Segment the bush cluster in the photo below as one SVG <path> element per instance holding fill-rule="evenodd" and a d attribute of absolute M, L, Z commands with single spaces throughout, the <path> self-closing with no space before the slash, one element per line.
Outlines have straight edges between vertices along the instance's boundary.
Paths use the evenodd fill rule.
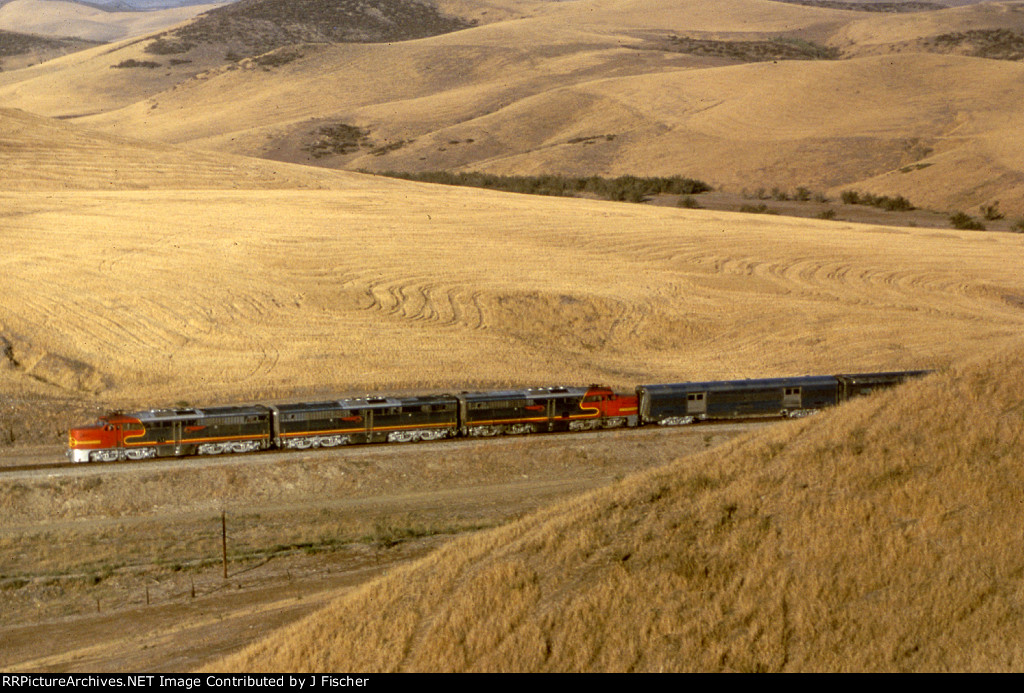
<path fill-rule="evenodd" d="M 982 214 L 985 220 L 990 221 L 995 221 L 1003 218 L 1004 216 L 999 209 L 999 202 L 995 201 L 994 203 L 987 205 L 982 205 L 981 208 Z"/>
<path fill-rule="evenodd" d="M 832 60 L 841 57 L 837 49 L 796 38 L 778 37 L 772 39 L 747 41 L 737 40 L 730 41 L 673 36 L 669 36 L 665 49 L 673 52 L 720 57 L 747 62 L 761 62 L 777 60 Z"/>
<path fill-rule="evenodd" d="M 111 67 L 113 68 L 149 68 L 151 69 L 161 67 L 160 63 L 153 61 L 141 61 L 133 59 L 127 59 Z"/>
<path fill-rule="evenodd" d="M 779 212 L 770 208 L 766 204 L 762 203 L 758 205 L 745 204 L 740 206 L 738 211 L 742 213 L 755 214 L 770 214 L 777 215 Z"/>
<path fill-rule="evenodd" d="M 171 55 L 185 53 L 196 47 L 195 43 L 169 37 L 163 33 L 144 47 L 144 52 L 156 55 Z"/>
<path fill-rule="evenodd" d="M 74 38 L 53 38 L 15 32 L 0 30 L 0 57 L 19 55 L 35 50 L 64 50 L 68 51 L 79 50 L 85 47 L 99 45 L 103 42 Z M 0 1 L 0 5 L 6 4 Z"/>
<path fill-rule="evenodd" d="M 744 188 L 742 192 L 743 197 L 749 199 L 757 199 L 762 200 L 773 199 L 779 201 L 792 201 L 807 202 L 812 201 L 820 203 L 826 203 L 830 201 L 828 197 L 822 193 L 813 191 L 804 186 L 798 186 L 795 191 L 791 191 L 777 187 L 773 187 L 769 193 L 764 187 L 758 188 L 751 192 Z"/>
<path fill-rule="evenodd" d="M 261 55 L 254 58 L 253 61 L 258 65 L 265 68 L 279 67 L 299 59 L 303 57 L 302 53 L 294 50 L 280 50 Z"/>
<path fill-rule="evenodd" d="M 943 10 L 948 9 L 946 5 L 934 2 L 907 0 L 900 2 L 855 2 L 838 0 L 777 0 L 786 3 L 830 9 L 849 11 L 898 13 Z"/>
<path fill-rule="evenodd" d="M 595 176 L 583 178 L 550 174 L 534 176 L 504 176 L 475 172 L 465 172 L 455 173 L 443 171 L 412 173 L 388 171 L 381 175 L 409 180 L 450 185 L 476 187 L 528 194 L 563 196 L 591 194 L 604 199 L 619 201 L 642 202 L 651 196 L 661 194 L 691 195 L 709 191 L 711 187 L 702 181 L 681 176 L 644 178 L 627 175 L 612 179 Z"/>
<path fill-rule="evenodd" d="M 984 224 L 973 217 L 963 212 L 956 212 L 949 217 L 950 224 L 956 229 L 963 230 L 986 230 Z"/>
<path fill-rule="evenodd" d="M 850 190 L 846 190 L 841 193 L 841 199 L 844 204 L 865 205 L 877 207 L 890 211 L 910 211 L 916 209 L 907 199 L 902 196 L 891 197 L 878 195 Z"/>
<path fill-rule="evenodd" d="M 974 57 L 1015 61 L 1024 59 L 1024 34 L 1006 29 L 989 29 L 985 30 L 971 30 L 963 32 L 942 34 L 934 37 L 930 43 L 937 48 L 944 50 L 955 50 L 966 49 L 967 54 Z"/>
<path fill-rule="evenodd" d="M 322 126 L 317 131 L 315 141 L 304 146 L 303 150 L 309 152 L 316 158 L 339 154 L 348 154 L 361 148 L 371 146 L 367 132 L 358 127 L 343 123 L 334 123 L 336 124 Z"/>

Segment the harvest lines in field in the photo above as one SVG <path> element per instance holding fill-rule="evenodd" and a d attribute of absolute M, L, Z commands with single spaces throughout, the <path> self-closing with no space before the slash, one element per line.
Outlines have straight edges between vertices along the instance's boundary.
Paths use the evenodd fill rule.
<path fill-rule="evenodd" d="M 934 339 L 953 330 L 969 340 L 1007 337 L 1024 319 L 1019 307 L 1001 296 L 1024 294 L 1012 257 L 1022 253 L 1019 236 L 896 230 L 876 234 L 870 228 L 791 219 L 766 220 L 715 212 L 646 208 L 583 200 L 556 200 L 393 182 L 384 187 L 402 197 L 369 196 L 360 189 L 316 192 L 260 192 L 258 211 L 249 192 L 198 191 L 169 202 L 151 193 L 72 193 L 45 196 L 20 195 L 12 209 L 25 205 L 26 214 L 8 218 L 7 240 L 22 261 L 8 264 L 9 298 L 0 319 L 25 344 L 87 364 L 109 383 L 108 395 L 178 399 L 186 388 L 205 398 L 234 399 L 274 390 L 432 386 L 460 379 L 482 384 L 566 381 L 629 384 L 624 375 L 644 367 L 653 382 L 696 373 L 717 377 L 933 365 L 967 347 Z M 778 345 L 783 355 L 766 358 L 765 344 Z"/>

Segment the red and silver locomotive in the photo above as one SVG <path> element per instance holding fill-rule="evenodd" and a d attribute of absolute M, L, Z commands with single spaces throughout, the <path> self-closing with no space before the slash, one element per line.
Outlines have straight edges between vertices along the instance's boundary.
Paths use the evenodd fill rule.
<path fill-rule="evenodd" d="M 70 430 L 68 457 L 75 462 L 138 460 L 157 457 L 249 452 L 271 448 L 303 449 L 365 443 L 426 441 L 457 437 L 473 437 L 561 431 L 579 431 L 637 425 L 637 396 L 616 394 L 609 387 L 549 387 L 532 389 L 398 397 L 384 396 L 301 403 L 207 408 L 158 409 L 131 413 L 115 413 L 101 418 L 95 425 Z"/>

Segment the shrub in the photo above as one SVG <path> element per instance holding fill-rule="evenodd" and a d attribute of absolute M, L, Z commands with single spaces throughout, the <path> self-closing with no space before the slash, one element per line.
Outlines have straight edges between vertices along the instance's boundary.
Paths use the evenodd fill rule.
<path fill-rule="evenodd" d="M 766 40 L 729 40 L 701 39 L 672 35 L 661 45 L 662 49 L 682 53 L 720 57 L 747 62 L 756 62 L 780 60 L 832 60 L 840 58 L 840 54 L 837 49 L 797 38 L 789 37 L 776 37 Z"/>
<path fill-rule="evenodd" d="M 901 196 L 892 197 L 884 196 L 879 196 L 873 204 L 889 211 L 910 211 L 916 208 L 907 199 Z"/>
<path fill-rule="evenodd" d="M 841 193 L 841 198 L 844 204 L 856 204 L 872 206 L 884 209 L 888 211 L 909 211 L 916 208 L 907 199 L 902 196 L 898 196 L 892 197 L 859 192 L 851 190 L 846 190 Z"/>
<path fill-rule="evenodd" d="M 255 57 L 253 61 L 258 65 L 265 68 L 278 67 L 304 57 L 300 52 L 292 50 L 282 50 L 269 53 Z"/>
<path fill-rule="evenodd" d="M 335 154 L 348 154 L 368 145 L 369 142 L 366 131 L 354 126 L 343 123 L 337 123 L 320 127 L 316 134 L 316 140 L 304 146 L 303 149 L 317 158 Z"/>
<path fill-rule="evenodd" d="M 643 178 L 632 176 L 622 176 L 612 179 L 595 176 L 584 178 L 576 178 L 557 175 L 519 176 L 503 176 L 474 172 L 453 173 L 444 171 L 417 173 L 381 172 L 380 175 L 424 182 L 484 188 L 529 194 L 565 196 L 588 194 L 614 201 L 642 202 L 649 196 L 659 194 L 692 195 L 710 191 L 711 187 L 702 181 L 679 176 Z"/>
<path fill-rule="evenodd" d="M 950 224 L 956 229 L 963 230 L 985 230 L 985 226 L 978 220 L 963 212 L 956 212 L 949 217 Z"/>
<path fill-rule="evenodd" d="M 140 61 L 133 59 L 127 59 L 111 67 L 113 68 L 157 68 L 161 66 L 161 63 L 150 61 Z"/>
<path fill-rule="evenodd" d="M 996 201 L 990 205 L 982 205 L 981 208 L 982 215 L 985 220 L 992 221 L 1002 219 L 1004 215 L 999 210 L 999 202 Z"/>
<path fill-rule="evenodd" d="M 769 208 L 764 203 L 757 205 L 740 205 L 739 211 L 743 213 L 758 214 L 778 214 L 778 212 Z"/>
<path fill-rule="evenodd" d="M 931 40 L 932 44 L 941 49 L 949 50 L 966 48 L 966 54 L 977 57 L 1015 61 L 1024 59 L 1024 34 L 1005 29 L 984 29 L 955 33 L 949 33 L 936 36 Z"/>
<path fill-rule="evenodd" d="M 156 39 L 147 45 L 143 50 L 147 53 L 158 55 L 165 55 L 185 53 L 195 48 L 196 44 L 191 42 L 178 39 L 161 36 Z"/>

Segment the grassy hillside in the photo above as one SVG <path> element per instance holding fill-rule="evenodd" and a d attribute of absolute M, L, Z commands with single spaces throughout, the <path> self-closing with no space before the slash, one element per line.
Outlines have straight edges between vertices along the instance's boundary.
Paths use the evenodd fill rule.
<path fill-rule="evenodd" d="M 0 69 L 16 69 L 64 55 L 82 50 L 96 44 L 94 42 L 77 39 L 59 38 L 53 38 L 20 32 L 8 31 L 0 29 Z"/>
<path fill-rule="evenodd" d="M 1016 385 L 1024 375 L 1024 351 L 1019 346 L 889 392 L 698 455 L 536 514 L 504 528 L 460 540 L 335 602 L 332 606 L 215 665 L 213 670 L 480 671 L 1013 671 L 1021 669 L 1020 633 L 1024 623 L 1020 600 L 1020 527 L 1024 518 L 1020 390 Z"/>
<path fill-rule="evenodd" d="M 164 145 L 150 149 L 87 134 L 73 125 L 8 116 L 21 130 L 5 149 L 15 191 L 4 193 L 5 301 L 0 304 L 0 379 L 11 398 L 88 401 L 98 408 L 356 393 L 379 390 L 601 382 L 622 387 L 700 377 L 743 377 L 940 366 L 1018 338 L 1022 325 L 1024 236 L 902 229 L 580 200 L 541 198 L 283 166 L 242 159 L 194 158 Z M 32 430 L 31 408 L 18 411 L 17 443 Z M 66 422 L 54 424 L 57 441 Z"/>
<path fill-rule="evenodd" d="M 147 52 L 157 55 L 185 54 L 202 45 L 225 47 L 231 60 L 258 55 L 292 44 L 312 42 L 363 42 L 378 43 L 402 41 L 436 35 L 467 28 L 471 23 L 457 17 L 441 14 L 429 0 L 241 0 L 202 14 L 194 21 L 160 36 L 146 47 Z"/>
<path fill-rule="evenodd" d="M 377 170 L 477 170 L 501 174 L 563 173 L 569 175 L 689 175 L 730 189 L 809 186 L 814 189 L 866 188 L 881 194 L 902 194 L 921 206 L 957 210 L 999 200 L 1009 213 L 1024 214 L 1024 172 L 1020 171 L 1019 115 L 1008 95 L 1018 88 L 1024 69 L 1017 63 L 924 55 L 872 57 L 840 61 L 792 61 L 685 70 L 688 56 L 616 49 L 569 55 L 555 48 L 542 62 L 518 49 L 462 46 L 438 54 L 427 47 L 302 49 L 296 60 L 281 68 L 227 71 L 153 102 L 92 120 L 99 128 L 145 118 L 145 132 L 164 139 L 320 165 Z M 325 128 L 357 128 L 362 136 L 352 147 L 316 155 Z M 323 118 L 308 119 L 300 95 L 320 90 Z M 380 65 L 399 78 L 381 87 L 375 76 Z M 215 111 L 191 110 L 188 103 L 219 102 Z M 590 80 L 593 68 L 625 75 Z M 344 78 L 347 89 L 333 92 L 326 85 Z M 952 81 L 964 86 L 951 95 L 941 87 Z M 665 58 L 678 62 L 678 69 L 663 70 Z M 528 98 L 514 98 L 517 92 L 537 92 Z"/>
<path fill-rule="evenodd" d="M 300 166 L 227 155 L 192 152 L 175 146 L 126 138 L 91 130 L 64 122 L 40 117 L 19 110 L 0 108 L 0 186 L 8 193 L 44 190 L 148 190 L 214 189 L 315 188 L 349 185 L 359 177 L 340 172 L 314 171 Z"/>
<path fill-rule="evenodd" d="M 324 4 L 291 34 L 258 32 L 283 5 L 243 2 L 212 12 L 172 34 L 82 55 L 0 78 L 0 97 L 26 110 L 52 116 L 77 116 L 93 127 L 140 138 L 332 168 L 417 171 L 472 170 L 498 174 L 692 176 L 728 190 L 808 187 L 833 193 L 853 187 L 884 195 L 902 195 L 918 206 L 975 213 L 998 200 L 1004 213 L 1024 216 L 1024 173 L 1019 164 L 1021 62 L 1008 59 L 1024 36 L 1024 12 L 1010 2 L 910 13 L 856 12 L 758 0 L 659 2 L 628 0 L 589 0 L 571 3 L 534 3 L 525 17 L 496 4 L 502 20 L 415 41 L 353 44 L 323 28 L 344 4 Z M 345 26 L 362 36 L 362 13 Z M 465 3 L 441 8 L 472 15 Z M 323 141 L 356 132 L 353 141 Z M 393 8 L 421 8 L 415 2 Z"/>

